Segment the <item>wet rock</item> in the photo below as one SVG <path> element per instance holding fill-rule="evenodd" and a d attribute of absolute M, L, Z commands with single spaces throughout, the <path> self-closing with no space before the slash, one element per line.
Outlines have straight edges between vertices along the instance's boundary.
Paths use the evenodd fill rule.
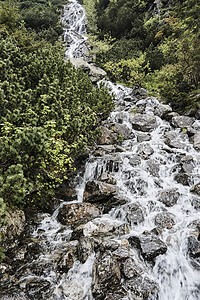
<path fill-rule="evenodd" d="M 192 126 L 193 122 L 194 124 L 195 119 L 187 116 L 175 116 L 177 117 L 173 117 L 171 122 L 174 127 L 185 128 Z"/>
<path fill-rule="evenodd" d="M 129 179 L 125 181 L 124 182 L 124 183 L 126 186 L 131 192 L 131 193 L 136 194 L 139 196 L 142 196 L 146 194 L 148 186 L 148 183 L 141 178 L 132 178 L 130 179 Z"/>
<path fill-rule="evenodd" d="M 93 239 L 89 237 L 81 237 L 79 241 L 78 248 L 78 259 L 82 262 L 80 263 L 85 263 L 89 256 L 94 250 L 94 239 Z"/>
<path fill-rule="evenodd" d="M 148 134 L 139 133 L 138 135 L 137 133 L 137 142 L 141 143 L 142 142 L 151 140 L 151 136 Z"/>
<path fill-rule="evenodd" d="M 125 276 L 126 279 L 130 279 L 138 276 L 142 274 L 143 272 L 142 268 L 138 266 L 138 262 L 137 264 L 136 261 L 132 258 L 130 257 L 126 259 L 123 265 L 122 271 L 124 276 Z"/>
<path fill-rule="evenodd" d="M 170 132 L 166 132 L 165 135 L 166 138 L 165 143 L 170 147 L 180 149 L 184 149 L 185 147 L 186 146 L 182 143 L 181 139 L 182 135 L 180 133 L 177 137 L 177 133 L 173 131 L 168 131 Z"/>
<path fill-rule="evenodd" d="M 101 251 L 99 252 L 104 253 L 107 251 L 111 251 L 112 252 L 118 249 L 119 245 L 120 244 L 116 241 L 111 239 L 104 238 L 106 237 L 102 237 L 94 238 L 93 236 L 93 239 L 95 243 L 95 251 L 97 252 Z"/>
<path fill-rule="evenodd" d="M 198 132 L 194 134 L 193 141 L 194 148 L 197 150 L 200 150 L 200 132 Z"/>
<path fill-rule="evenodd" d="M 102 146 L 98 146 L 93 153 L 94 156 L 104 156 L 105 154 L 109 154 L 115 152 L 116 152 L 116 147 L 113 145 L 104 145 Z"/>
<path fill-rule="evenodd" d="M 164 213 L 160 213 L 156 215 L 155 220 L 155 224 L 160 227 L 163 228 L 171 229 L 174 225 L 175 223 L 174 219 L 175 221 L 175 216 L 173 214 L 166 212 L 162 212 Z"/>
<path fill-rule="evenodd" d="M 135 236 L 130 236 L 128 240 L 133 246 L 138 248 L 141 252 L 141 253 L 145 260 L 149 261 L 153 261 L 155 260 L 153 259 L 159 255 L 166 253 L 167 249 L 167 247 L 165 243 L 156 236 L 151 234 L 148 234 L 146 235 L 143 234 L 137 237 Z"/>
<path fill-rule="evenodd" d="M 108 129 L 110 129 L 118 135 L 118 141 L 119 139 L 120 137 L 123 140 L 134 138 L 134 134 L 133 134 L 131 129 L 125 124 L 113 123 L 112 127 L 110 128 Z"/>
<path fill-rule="evenodd" d="M 30 298 L 31 299 L 48 299 L 49 295 L 50 287 L 50 282 L 47 280 L 40 278 L 36 278 L 38 277 L 30 279 L 29 278 L 28 282 L 20 283 L 20 287 L 22 287 L 25 283 L 26 293 Z"/>
<path fill-rule="evenodd" d="M 83 201 L 86 201 L 91 203 L 95 203 L 98 207 L 99 209 L 105 213 L 109 212 L 111 209 L 115 207 L 123 204 L 126 203 L 126 200 L 117 196 L 116 193 L 116 186 L 105 182 L 97 181 L 91 181 L 86 184 L 86 185 L 83 197 Z"/>
<path fill-rule="evenodd" d="M 174 189 L 166 189 L 159 193 L 158 198 L 159 196 L 159 201 L 160 201 L 166 205 L 166 206 L 170 207 L 176 204 L 179 198 L 180 194 L 176 188 L 172 188 Z"/>
<path fill-rule="evenodd" d="M 164 118 L 165 116 L 171 112 L 172 112 L 172 108 L 168 105 L 160 104 L 159 106 L 155 108 L 154 113 L 156 115 L 160 117 L 160 118 Z"/>
<path fill-rule="evenodd" d="M 114 172 L 118 172 L 119 170 L 119 168 L 121 163 L 121 159 L 117 157 L 112 157 L 111 159 L 107 159 L 107 161 L 105 163 L 106 167 L 106 171 L 111 173 Z"/>
<path fill-rule="evenodd" d="M 154 151 L 152 147 L 147 143 L 145 144 L 140 144 L 137 149 L 137 153 L 143 157 L 145 159 L 146 159 L 154 153 Z"/>
<path fill-rule="evenodd" d="M 74 184 L 67 182 L 69 181 L 64 181 L 59 187 L 56 191 L 56 196 L 65 201 L 72 201 L 77 200 L 77 193 L 74 186 L 72 185 Z"/>
<path fill-rule="evenodd" d="M 140 164 L 141 162 L 141 157 L 138 155 L 131 155 L 129 158 L 129 162 L 132 166 L 136 166 Z"/>
<path fill-rule="evenodd" d="M 106 183 L 114 185 L 116 184 L 116 181 L 113 176 L 112 177 L 109 173 L 103 172 L 98 179 L 98 181 L 106 182 Z"/>
<path fill-rule="evenodd" d="M 196 210 L 200 210 L 200 198 L 194 198 L 191 203 L 192 203 L 192 205 Z"/>
<path fill-rule="evenodd" d="M 95 203 L 97 202 L 106 201 L 106 200 L 111 198 L 112 197 L 116 194 L 116 189 L 115 185 L 109 184 L 105 182 L 95 181 L 88 181 L 86 185 L 83 197 L 84 201 Z"/>
<path fill-rule="evenodd" d="M 144 221 L 143 211 L 142 210 L 140 206 L 136 203 L 132 203 L 125 205 L 116 212 L 115 215 L 116 218 L 124 221 L 129 223 L 129 224 L 133 226 L 133 225 L 137 225 Z"/>
<path fill-rule="evenodd" d="M 106 72 L 100 68 L 88 63 L 82 58 L 70 58 L 71 63 L 76 67 L 74 68 L 81 68 L 86 72 L 87 72 L 92 82 L 97 82 L 102 79 L 106 76 Z"/>
<path fill-rule="evenodd" d="M 138 97 L 136 98 L 140 97 L 143 97 L 147 95 L 148 91 L 146 89 L 134 86 L 133 85 L 132 90 L 131 96 L 134 97 Z"/>
<path fill-rule="evenodd" d="M 93 266 L 93 273 L 92 288 L 92 292 L 93 296 L 96 300 L 100 300 L 105 299 L 106 295 L 110 292 L 116 292 L 119 288 L 119 287 L 121 280 L 121 273 L 119 264 L 117 259 L 112 256 L 111 254 L 107 253 L 106 253 L 102 256 L 97 256 Z"/>
<path fill-rule="evenodd" d="M 158 177 L 160 168 L 160 164 L 156 162 L 157 161 L 153 159 L 149 159 L 147 162 L 147 169 L 150 174 L 155 177 Z"/>
<path fill-rule="evenodd" d="M 193 186 L 192 187 L 190 190 L 191 192 L 196 194 L 200 196 L 200 182 L 198 183 Z"/>
<path fill-rule="evenodd" d="M 137 276 L 139 277 L 136 277 L 126 281 L 124 285 L 125 289 L 131 291 L 131 295 L 132 299 L 136 300 L 151 299 L 157 299 L 158 297 L 159 288 L 157 284 L 153 281 L 151 280 L 147 277 Z"/>
<path fill-rule="evenodd" d="M 72 266 L 73 266 L 74 262 L 78 259 L 79 255 L 78 254 L 78 245 L 79 245 L 78 241 L 74 240 L 76 241 L 70 241 L 67 246 L 64 253 L 62 253 L 60 258 L 58 262 L 57 263 L 57 271 L 62 274 L 63 273 L 67 273 Z"/>
<path fill-rule="evenodd" d="M 194 168 L 194 160 L 192 156 L 190 155 L 186 155 L 188 156 L 183 156 L 185 157 L 181 158 L 180 164 L 181 162 L 181 166 L 184 172 L 187 173 L 192 173 L 192 172 Z"/>
<path fill-rule="evenodd" d="M 121 222 L 117 223 L 110 220 L 97 218 L 92 221 L 91 221 L 84 225 L 83 230 L 83 235 L 88 237 L 95 236 L 118 236 L 127 234 L 130 232 L 130 228 L 128 224 L 124 223 L 125 224 L 121 224 Z"/>
<path fill-rule="evenodd" d="M 98 144 L 102 145 L 107 144 L 114 144 L 118 142 L 118 134 L 110 130 L 106 127 L 101 126 L 101 136 L 98 141 Z"/>
<path fill-rule="evenodd" d="M 171 113 L 167 113 L 165 116 L 165 118 L 167 121 L 171 121 L 173 117 L 175 117 L 179 116 L 179 114 L 175 112 L 169 112 Z"/>
<path fill-rule="evenodd" d="M 188 245 L 189 255 L 194 258 L 198 258 L 199 257 L 200 259 L 200 241 L 194 236 L 192 235 L 188 237 Z"/>
<path fill-rule="evenodd" d="M 3 225 L 0 229 L 1 239 L 0 246 L 4 248 L 7 252 L 10 248 L 14 248 L 18 243 L 19 239 L 25 228 L 25 215 L 23 211 L 21 210 L 14 209 L 12 210 L 7 211 L 5 221 L 5 225 Z"/>
<path fill-rule="evenodd" d="M 65 205 L 60 209 L 57 219 L 58 217 L 59 222 L 64 225 L 71 225 L 72 227 L 76 226 L 76 227 L 81 224 L 87 223 L 90 220 L 100 215 L 100 210 L 95 206 L 89 203 L 83 202 L 85 203 L 77 203 L 66 205 Z"/>
<path fill-rule="evenodd" d="M 146 132 L 150 131 L 156 128 L 157 124 L 156 119 L 154 116 L 145 114 L 135 113 L 137 114 L 131 114 L 130 119 L 130 121 L 132 125 L 133 129 L 141 131 Z"/>

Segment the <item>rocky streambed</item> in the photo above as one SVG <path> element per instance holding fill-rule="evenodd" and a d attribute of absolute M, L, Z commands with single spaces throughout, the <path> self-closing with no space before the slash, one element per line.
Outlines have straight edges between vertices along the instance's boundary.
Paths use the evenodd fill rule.
<path fill-rule="evenodd" d="M 26 217 L 20 213 L 12 212 L 19 221 L 15 227 L 11 222 L 3 229 L 6 243 L 6 236 L 10 236 L 10 241 L 7 245 L 6 259 L 0 266 L 0 299 L 23 299 L 112 300 L 141 300 L 145 299 L 174 300 L 200 300 L 200 143 L 200 121 L 194 117 L 180 115 L 172 111 L 171 107 L 160 102 L 154 97 L 149 97 L 146 90 L 137 87 L 127 88 L 104 80 L 105 85 L 110 87 L 116 98 L 115 109 L 102 125 L 102 135 L 86 162 L 84 168 L 72 182 L 63 184 L 57 195 L 60 200 L 55 202 L 51 212 L 38 214 L 30 211 Z M 73 0 L 67 14 L 72 14 L 77 2 Z M 78 3 L 78 20 L 82 17 L 81 8 Z M 84 33 L 81 19 L 78 29 L 82 28 L 79 35 Z M 79 59 L 83 50 L 76 52 L 75 57 Z M 86 49 L 81 41 L 81 49 Z M 78 44 L 77 38 L 74 43 Z"/>

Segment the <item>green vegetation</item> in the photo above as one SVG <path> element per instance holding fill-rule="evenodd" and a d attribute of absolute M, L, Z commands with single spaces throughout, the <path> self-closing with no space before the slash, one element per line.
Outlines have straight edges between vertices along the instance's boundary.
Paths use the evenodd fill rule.
<path fill-rule="evenodd" d="M 99 135 L 98 122 L 98 114 L 106 118 L 113 107 L 113 99 L 104 87 L 94 88 L 90 80 L 82 70 L 76 70 L 69 61 L 64 61 L 64 48 L 60 42 L 50 41 L 43 33 L 57 26 L 50 13 L 48 17 L 49 23 L 47 24 L 46 19 L 41 20 L 40 14 L 33 24 L 28 17 L 42 5 L 49 11 L 54 11 L 55 7 L 54 2 L 60 3 L 60 1 L 53 1 L 46 6 L 46 1 L 35 1 L 35 7 L 32 1 L 25 1 L 21 2 L 24 19 L 20 14 L 21 10 L 19 5 L 12 1 L 7 0 L 0 2 L 0 29 L 0 192 L 0 224 L 4 216 L 5 206 L 10 207 L 16 206 L 22 208 L 28 205 L 45 206 L 44 199 L 55 190 L 55 188 L 73 172 L 75 167 L 74 163 L 77 158 L 84 153 L 86 146 L 91 145 Z"/>
<path fill-rule="evenodd" d="M 88 13 L 89 23 L 88 29 L 90 32 L 89 36 L 96 56 L 96 63 L 100 66 L 106 69 L 112 79 L 118 81 L 131 85 L 140 85 L 147 88 L 168 102 L 172 104 L 173 108 L 179 111 L 184 111 L 191 108 L 195 111 L 199 106 L 200 92 L 199 88 L 200 74 L 200 41 L 199 37 L 200 19 L 199 15 L 200 11 L 200 2 L 195 0 L 160 1 L 156 6 L 155 1 L 131 0 L 83 0 Z M 98 29 L 95 37 L 93 27 Z"/>

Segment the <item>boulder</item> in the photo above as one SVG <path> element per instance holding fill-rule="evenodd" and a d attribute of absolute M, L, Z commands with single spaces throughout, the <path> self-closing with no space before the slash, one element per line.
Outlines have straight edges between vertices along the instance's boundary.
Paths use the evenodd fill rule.
<path fill-rule="evenodd" d="M 101 136 L 98 141 L 98 144 L 102 145 L 107 144 L 114 144 L 118 142 L 118 134 L 112 131 L 106 127 L 102 126 L 100 127 L 101 131 Z"/>
<path fill-rule="evenodd" d="M 134 134 L 133 134 L 131 129 L 125 124 L 114 123 L 110 125 L 112 126 L 108 128 L 118 135 L 118 141 L 120 137 L 122 139 L 124 140 L 134 138 Z"/>
<path fill-rule="evenodd" d="M 144 144 L 140 144 L 137 148 L 137 153 L 141 156 L 142 156 L 143 159 L 146 159 L 154 153 L 154 151 L 152 147 L 147 143 L 142 143 Z"/>
<path fill-rule="evenodd" d="M 106 182 L 106 183 L 114 185 L 116 184 L 116 182 L 115 178 L 108 173 L 106 172 L 104 172 L 99 176 L 98 181 Z"/>
<path fill-rule="evenodd" d="M 155 224 L 159 227 L 163 228 L 170 229 L 174 226 L 175 222 L 174 219 L 175 221 L 175 215 L 174 215 L 171 213 L 165 212 L 161 212 L 163 213 L 158 213 L 155 218 Z"/>
<path fill-rule="evenodd" d="M 83 202 L 85 203 L 76 203 L 65 205 L 61 208 L 58 214 L 58 219 L 61 224 L 66 225 L 70 225 L 73 227 L 71 228 L 79 226 L 80 224 L 84 224 L 88 222 L 90 220 L 100 215 L 100 211 L 96 206 L 89 203 Z"/>
<path fill-rule="evenodd" d="M 164 190 L 160 192 L 158 196 L 159 200 L 160 201 L 166 205 L 166 206 L 170 207 L 176 204 L 179 198 L 180 194 L 176 188 L 172 188 L 174 189 L 164 189 Z"/>
<path fill-rule="evenodd" d="M 97 300 L 101 300 L 106 298 L 106 297 L 109 292 L 116 293 L 119 288 L 121 280 L 121 275 L 120 266 L 118 260 L 109 253 L 105 253 L 104 255 L 100 256 L 100 255 L 96 257 L 93 267 L 92 291 L 92 293 L 93 297 Z"/>
<path fill-rule="evenodd" d="M 193 186 L 192 187 L 190 190 L 191 192 L 196 194 L 200 196 L 200 182 L 198 183 Z"/>
<path fill-rule="evenodd" d="M 180 128 L 186 128 L 192 126 L 193 122 L 194 124 L 195 119 L 191 117 L 185 116 L 176 116 L 172 118 L 171 122 L 173 126 L 177 128 L 177 127 Z"/>
<path fill-rule="evenodd" d="M 157 177 L 159 176 L 160 165 L 157 161 L 153 159 L 149 159 L 147 162 L 147 170 L 152 176 Z"/>
<path fill-rule="evenodd" d="M 194 161 L 193 156 L 189 155 L 185 155 L 187 156 L 182 157 L 180 163 L 182 168 L 185 173 L 192 173 L 194 168 Z"/>
<path fill-rule="evenodd" d="M 198 132 L 194 134 L 193 141 L 194 148 L 197 150 L 200 150 L 200 132 Z"/>
<path fill-rule="evenodd" d="M 139 133 L 137 135 L 137 142 L 141 143 L 142 142 L 151 140 L 151 136 L 149 134 Z"/>
<path fill-rule="evenodd" d="M 105 154 L 109 154 L 115 152 L 116 152 L 116 147 L 113 145 L 98 145 L 93 153 L 94 156 L 104 156 Z"/>
<path fill-rule="evenodd" d="M 161 104 L 155 108 L 154 113 L 156 115 L 160 117 L 160 118 L 164 118 L 165 116 L 171 112 L 172 112 L 172 108 L 168 105 Z"/>
<path fill-rule="evenodd" d="M 154 116 L 145 114 L 136 113 L 132 113 L 130 116 L 130 122 L 132 125 L 133 129 L 145 132 L 151 131 L 157 127 L 157 125 L 156 118 Z"/>
<path fill-rule="evenodd" d="M 97 82 L 105 77 L 107 74 L 104 70 L 91 64 L 90 64 L 82 58 L 71 58 L 70 60 L 73 65 L 74 65 L 76 69 L 81 68 L 86 72 L 87 72 L 92 82 Z"/>
<path fill-rule="evenodd" d="M 139 204 L 135 203 L 132 203 L 125 205 L 117 210 L 115 214 L 115 217 L 120 220 L 122 220 L 122 219 L 126 222 L 127 222 L 132 226 L 138 225 L 139 224 L 144 221 L 144 217 L 143 212 Z"/>
<path fill-rule="evenodd" d="M 167 249 L 167 247 L 165 243 L 156 236 L 152 234 L 143 234 L 139 236 L 130 236 L 128 240 L 129 240 L 130 244 L 138 248 L 141 252 L 141 253 L 145 260 L 149 261 L 154 262 L 155 257 L 156 257 L 159 255 L 166 253 Z"/>
<path fill-rule="evenodd" d="M 0 229 L 1 239 L 0 246 L 4 248 L 6 252 L 8 250 L 9 250 L 17 245 L 19 241 L 19 239 L 25 228 L 25 215 L 23 211 L 15 209 L 11 209 L 6 212 L 5 225 L 3 225 Z"/>
<path fill-rule="evenodd" d="M 78 241 L 74 240 L 76 241 L 71 241 L 68 243 L 64 253 L 62 253 L 61 257 L 57 263 L 57 269 L 62 275 L 62 273 L 66 273 L 68 272 L 70 268 L 72 268 L 74 263 L 78 258 Z"/>
<path fill-rule="evenodd" d="M 84 236 L 79 239 L 78 250 L 78 258 L 81 263 L 85 263 L 88 258 L 94 250 L 94 239 L 90 237 L 86 237 Z"/>
<path fill-rule="evenodd" d="M 129 163 L 132 164 L 130 165 L 134 167 L 140 164 L 141 162 L 141 157 L 138 155 L 135 154 L 128 157 L 129 159 Z"/>

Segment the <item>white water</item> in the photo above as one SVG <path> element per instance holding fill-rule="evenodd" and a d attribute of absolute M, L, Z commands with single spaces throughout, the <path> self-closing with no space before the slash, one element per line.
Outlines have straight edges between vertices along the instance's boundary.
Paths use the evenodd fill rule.
<path fill-rule="evenodd" d="M 108 169 L 108 162 L 113 159 L 119 168 L 109 169 L 110 174 L 115 178 L 118 194 L 132 203 L 139 203 L 144 214 L 144 221 L 138 225 L 132 224 L 131 234 L 139 235 L 146 230 L 150 231 L 156 227 L 155 218 L 160 212 L 167 211 L 175 216 L 175 225 L 168 229 L 164 229 L 159 237 L 167 244 L 168 249 L 166 254 L 158 256 L 153 268 L 147 266 L 147 276 L 159 284 L 159 300 L 200 300 L 200 272 L 194 269 L 188 256 L 187 249 L 187 238 L 194 229 L 188 225 L 196 220 L 200 220 L 200 212 L 194 209 L 191 203 L 193 197 L 188 186 L 184 186 L 175 181 L 173 169 L 184 155 L 193 155 L 194 167 L 191 176 L 191 185 L 200 181 L 200 155 L 193 147 L 186 134 L 181 134 L 179 129 L 174 130 L 169 123 L 157 117 L 157 127 L 150 133 L 151 139 L 145 142 L 137 143 L 137 137 L 141 132 L 133 130 L 134 138 L 124 141 L 122 145 L 126 151 L 109 154 L 99 157 L 90 157 L 85 167 L 85 173 L 77 188 L 78 203 L 82 201 L 83 193 L 86 182 L 97 178 Z M 52 215 L 42 213 L 40 225 L 33 233 L 33 237 L 42 247 L 42 252 L 38 259 L 29 264 L 29 270 L 22 274 L 19 281 L 20 288 L 25 289 L 27 281 L 35 279 L 44 279 L 50 282 L 52 293 L 52 300 L 62 299 L 71 300 L 92 300 L 91 290 L 92 268 L 96 253 L 92 253 L 83 265 L 77 260 L 68 273 L 56 274 L 56 268 L 59 255 L 67 248 L 72 231 L 68 226 L 61 225 L 57 220 L 58 213 L 62 206 L 67 203 L 62 202 Z M 86 40 L 85 33 L 85 13 L 82 7 L 76 0 L 72 0 L 69 4 L 64 7 L 64 15 L 62 19 L 65 31 L 64 38 L 68 45 L 66 51 L 66 57 L 70 58 L 83 56 L 82 50 Z M 126 124 L 131 130 L 130 115 L 135 106 L 134 102 L 124 101 L 123 97 L 131 95 L 132 90 L 108 81 L 106 83 L 116 95 L 116 109 L 110 114 L 109 122 Z M 158 193 L 167 188 L 176 188 L 180 194 L 177 204 L 168 208 L 159 201 Z M 126 216 L 122 206 L 111 210 L 109 214 L 103 215 L 102 219 L 98 218 L 97 222 L 103 220 L 112 224 L 126 222 Z M 135 166 L 130 163 L 130 158 L 140 151 L 138 147 L 145 143 L 152 147 L 154 153 Z M 164 134 L 171 130 L 177 133 L 177 138 L 183 145 L 181 149 L 172 149 L 165 144 Z M 155 108 L 160 105 L 157 99 L 152 97 L 138 102 L 136 106 L 146 105 L 145 113 L 153 115 Z M 46 266 L 44 275 L 36 275 L 30 272 L 33 265 Z M 157 166 L 157 174 L 152 174 L 149 169 L 148 161 L 153 161 Z M 96 229 L 87 227 L 88 232 Z"/>

